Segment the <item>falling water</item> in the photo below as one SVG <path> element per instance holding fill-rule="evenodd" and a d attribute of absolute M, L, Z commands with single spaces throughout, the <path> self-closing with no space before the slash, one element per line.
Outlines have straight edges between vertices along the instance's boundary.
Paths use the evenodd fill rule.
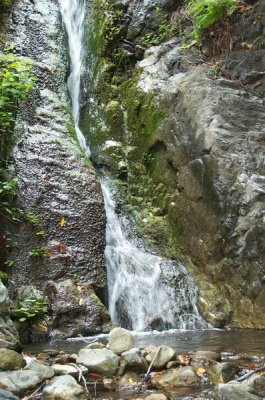
<path fill-rule="evenodd" d="M 149 329 L 159 329 L 180 328 L 184 329 L 207 328 L 208 324 L 200 316 L 196 306 L 196 289 L 193 281 L 182 264 L 161 258 L 142 249 L 141 244 L 135 240 L 129 239 L 126 235 L 126 228 L 115 212 L 115 206 L 108 186 L 105 182 L 102 186 L 104 195 L 107 220 L 107 244 L 105 254 L 108 273 L 109 304 L 110 314 L 113 321 L 134 330 L 141 331 Z M 68 87 L 72 103 L 72 109 L 77 135 L 81 146 L 87 155 L 91 155 L 83 135 L 79 128 L 80 106 L 80 85 L 82 65 L 82 41 L 85 11 L 85 0 L 59 0 L 63 19 L 68 36 L 71 65 L 71 71 L 68 80 Z"/>
<path fill-rule="evenodd" d="M 70 94 L 72 105 L 72 112 L 77 136 L 81 147 L 88 157 L 90 156 L 90 150 L 86 143 L 85 138 L 79 127 L 80 111 L 80 87 L 82 64 L 82 42 L 84 26 L 84 20 L 86 8 L 85 0 L 59 0 L 63 21 L 67 32 L 71 65 L 70 66 L 70 74 L 67 82 L 67 86 Z"/>

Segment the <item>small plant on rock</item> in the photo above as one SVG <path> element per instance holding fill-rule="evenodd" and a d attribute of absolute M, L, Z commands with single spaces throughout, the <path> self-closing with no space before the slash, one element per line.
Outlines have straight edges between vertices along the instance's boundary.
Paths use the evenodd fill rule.
<path fill-rule="evenodd" d="M 30 257 L 36 258 L 40 257 L 44 257 L 48 256 L 48 249 L 45 247 L 35 247 L 31 249 L 28 254 L 29 254 Z"/>
<path fill-rule="evenodd" d="M 14 309 L 13 313 L 14 317 L 19 319 L 19 321 L 23 322 L 29 319 L 35 319 L 33 318 L 39 319 L 44 317 L 47 313 L 48 309 L 48 305 L 47 301 L 45 297 L 41 297 L 39 298 L 31 297 L 33 298 L 24 299 L 18 302 L 18 306 Z"/>

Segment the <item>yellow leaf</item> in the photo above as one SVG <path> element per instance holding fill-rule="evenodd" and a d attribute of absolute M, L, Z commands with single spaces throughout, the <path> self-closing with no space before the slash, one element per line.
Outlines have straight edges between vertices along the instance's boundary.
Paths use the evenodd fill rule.
<path fill-rule="evenodd" d="M 44 331 L 47 331 L 47 326 L 46 326 L 43 324 L 39 322 L 38 324 L 37 324 L 40 329 Z"/>
<path fill-rule="evenodd" d="M 65 225 L 65 219 L 63 216 L 60 221 L 59 225 L 62 227 Z"/>
<path fill-rule="evenodd" d="M 133 384 L 137 383 L 131 378 L 129 378 L 129 383 L 133 385 Z"/>
<path fill-rule="evenodd" d="M 83 286 L 79 285 L 77 285 L 77 290 L 80 292 L 84 291 L 83 290 Z"/>

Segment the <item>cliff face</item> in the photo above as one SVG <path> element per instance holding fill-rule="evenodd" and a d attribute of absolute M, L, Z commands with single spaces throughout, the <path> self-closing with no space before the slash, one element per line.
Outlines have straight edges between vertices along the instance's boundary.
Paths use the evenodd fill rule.
<path fill-rule="evenodd" d="M 264 327 L 265 285 L 264 281 L 265 255 L 264 195 L 265 191 L 264 160 L 265 115 L 264 108 L 264 34 L 265 30 L 264 1 L 257 1 L 241 14 L 236 12 L 226 29 L 220 25 L 213 28 L 213 33 L 206 39 L 201 53 L 195 50 L 183 50 L 177 37 L 168 40 L 162 35 L 165 18 L 178 20 L 180 1 L 160 1 L 139 2 L 97 2 L 94 11 L 95 24 L 89 38 L 94 52 L 94 86 L 94 103 L 83 107 L 83 128 L 88 130 L 95 162 L 120 179 L 122 193 L 141 228 L 140 232 L 152 248 L 169 257 L 184 257 L 200 289 L 199 306 L 202 313 L 216 327 Z M 151 47 L 147 42 L 153 38 L 162 43 Z M 97 114 L 92 106 L 96 103 Z"/>
<path fill-rule="evenodd" d="M 14 54 L 32 59 L 33 73 L 36 79 L 35 88 L 31 93 L 26 103 L 20 108 L 15 131 L 17 142 L 14 148 L 14 172 L 17 177 L 18 191 L 16 203 L 29 217 L 20 227 L 16 235 L 17 246 L 10 257 L 15 261 L 11 271 L 10 284 L 12 296 L 20 299 L 24 297 L 34 297 L 37 289 L 39 297 L 46 289 L 50 302 L 51 330 L 56 329 L 58 334 L 67 336 L 99 332 L 106 329 L 109 321 L 106 310 L 97 295 L 103 298 L 106 287 L 106 275 L 104 258 L 105 238 L 105 215 L 103 198 L 99 182 L 93 172 L 90 164 L 79 149 L 76 141 L 66 86 L 68 72 L 67 39 L 64 33 L 57 1 L 38 0 L 33 2 L 29 0 L 16 2 L 10 20 L 7 41 L 12 42 L 14 47 Z M 74 286 L 74 282 L 82 286 L 79 292 Z M 85 286 L 89 285 L 89 292 L 85 291 Z"/>

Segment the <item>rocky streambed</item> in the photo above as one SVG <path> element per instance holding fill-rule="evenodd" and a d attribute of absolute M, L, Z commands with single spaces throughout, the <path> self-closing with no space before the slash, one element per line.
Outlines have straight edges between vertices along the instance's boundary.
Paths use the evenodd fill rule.
<path fill-rule="evenodd" d="M 265 397 L 265 369 L 264 365 L 265 353 L 255 357 L 251 354 L 241 355 L 199 350 L 199 351 L 180 352 L 167 345 L 156 346 L 152 344 L 142 347 L 136 347 L 134 336 L 131 332 L 121 328 L 115 328 L 110 332 L 107 344 L 97 339 L 88 344 L 84 343 L 82 348 L 76 353 L 70 353 L 50 348 L 36 354 L 25 353 L 21 354 L 6 348 L 0 348 L 0 399 L 10 400 L 17 399 L 82 400 L 95 398 L 116 399 L 125 399 L 129 398 L 155 400 L 178 399 L 208 399 L 223 400 L 244 399 L 257 400 Z"/>

